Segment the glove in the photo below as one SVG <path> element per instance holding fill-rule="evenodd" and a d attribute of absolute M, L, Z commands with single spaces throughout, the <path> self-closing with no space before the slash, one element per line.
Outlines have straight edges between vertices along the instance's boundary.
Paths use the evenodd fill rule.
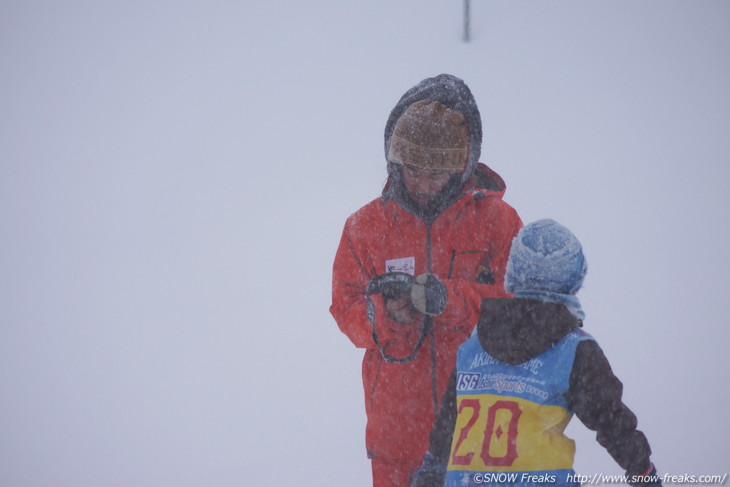
<path fill-rule="evenodd" d="M 627 483 L 632 487 L 662 487 L 661 477 L 657 476 L 657 471 L 653 464 L 652 464 L 649 470 L 643 474 L 630 476 L 630 481 Z"/>
<path fill-rule="evenodd" d="M 438 316 L 445 310 L 447 302 L 447 293 L 445 285 L 439 279 L 435 274 L 420 274 L 415 280 L 410 292 L 411 301 L 416 309 L 421 313 L 432 316 Z"/>
<path fill-rule="evenodd" d="M 410 296 L 415 280 L 415 278 L 410 274 L 398 272 L 391 272 L 373 277 L 369 282 L 366 289 L 366 295 L 368 303 L 368 317 L 372 324 L 375 314 L 374 307 L 370 296 L 374 294 L 381 294 L 386 308 L 387 313 L 390 319 L 398 323 L 405 325 L 414 323 L 418 313 L 412 304 Z"/>
<path fill-rule="evenodd" d="M 389 272 L 389 273 L 378 275 L 370 279 L 366 288 L 366 295 L 383 294 L 384 298 L 389 299 L 397 298 L 401 295 L 410 293 L 412 287 L 416 279 L 410 274 L 399 272 Z"/>
<path fill-rule="evenodd" d="M 415 473 L 410 483 L 410 487 L 442 487 L 445 481 L 446 469 L 446 465 L 435 459 L 431 454 L 427 452 L 424 457 L 424 461 L 422 465 Z"/>

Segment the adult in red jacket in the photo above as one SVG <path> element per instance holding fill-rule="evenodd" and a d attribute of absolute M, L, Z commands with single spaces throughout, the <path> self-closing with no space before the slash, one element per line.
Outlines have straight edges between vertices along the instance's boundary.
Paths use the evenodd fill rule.
<path fill-rule="evenodd" d="M 419 467 L 428 447 L 429 433 L 453 368 L 457 347 L 469 337 L 477 320 L 481 298 L 504 296 L 503 278 L 511 242 L 523 224 L 515 211 L 501 199 L 506 186 L 500 177 L 479 161 L 482 133 L 480 115 L 475 101 L 465 82 L 448 74 L 426 79 L 405 93 L 392 111 L 385 128 L 385 148 L 389 177 L 382 194 L 347 219 L 333 267 L 333 290 L 331 312 L 340 328 L 357 347 L 366 349 L 363 362 L 363 378 L 367 418 L 366 442 L 376 487 L 408 485 L 410 475 Z"/>

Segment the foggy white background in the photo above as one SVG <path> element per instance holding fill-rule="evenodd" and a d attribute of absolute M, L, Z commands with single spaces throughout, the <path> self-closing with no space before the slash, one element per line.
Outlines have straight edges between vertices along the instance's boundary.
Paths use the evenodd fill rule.
<path fill-rule="evenodd" d="M 338 485 L 370 486 L 370 469 L 364 449 L 364 410 L 359 351 L 341 334 L 329 314 L 331 265 L 345 218 L 379 194 L 386 177 L 381 135 L 389 112 L 403 92 L 423 78 L 446 72 L 464 78 L 478 100 L 484 124 L 483 160 L 505 177 L 506 199 L 526 222 L 549 216 L 569 227 L 583 242 L 590 269 L 581 297 L 587 315 L 586 329 L 598 339 L 625 387 L 625 398 L 649 438 L 660 473 L 725 474 L 730 456 L 729 315 L 730 3 L 718 0 L 472 1 L 472 43 L 462 43 L 462 3 L 456 0 L 121 2 L 0 1 L 0 485 L 12 487 L 99 487 Z M 568 429 L 578 443 L 576 469 L 583 474 L 622 472 L 577 419 Z"/>

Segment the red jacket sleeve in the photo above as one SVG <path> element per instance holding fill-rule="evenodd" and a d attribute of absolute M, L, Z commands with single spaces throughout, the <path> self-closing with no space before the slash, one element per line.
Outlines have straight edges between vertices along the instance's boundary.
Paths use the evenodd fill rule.
<path fill-rule="evenodd" d="M 362 348 L 371 348 L 375 346 L 372 337 L 372 329 L 367 317 L 367 304 L 365 290 L 367 283 L 375 274 L 375 268 L 364 261 L 365 257 L 356 248 L 350 234 L 350 221 L 348 220 L 343 231 L 333 266 L 332 291 L 332 303 L 329 309 L 340 329 L 351 340 L 355 346 Z"/>

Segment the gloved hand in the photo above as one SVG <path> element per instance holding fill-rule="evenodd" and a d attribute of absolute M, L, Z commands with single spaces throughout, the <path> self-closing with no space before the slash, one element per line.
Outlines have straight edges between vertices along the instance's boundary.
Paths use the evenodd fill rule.
<path fill-rule="evenodd" d="M 392 272 L 376 276 L 369 281 L 366 291 L 366 295 L 381 294 L 389 316 L 392 320 L 402 324 L 408 324 L 414 321 L 419 312 L 426 315 L 437 316 L 443 312 L 446 306 L 447 294 L 445 285 L 433 274 L 422 274 L 415 278 L 409 274 L 397 272 Z"/>
<path fill-rule="evenodd" d="M 430 453 L 426 453 L 424 457 L 424 461 L 421 467 L 416 471 L 410 484 L 410 487 L 442 487 L 445 481 L 446 469 L 446 465 L 435 459 Z"/>
<path fill-rule="evenodd" d="M 628 484 L 632 487 L 662 487 L 661 477 L 657 476 L 657 470 L 652 463 L 650 470 L 642 474 L 638 475 L 629 476 L 629 480 Z"/>
<path fill-rule="evenodd" d="M 418 314 L 411 301 L 410 294 L 416 279 L 411 274 L 396 272 L 392 272 L 373 277 L 369 282 L 365 292 L 369 296 L 376 294 L 381 294 L 387 312 L 390 319 L 398 323 L 407 324 L 413 323 Z M 374 316 L 374 311 L 369 304 L 368 316 Z"/>
<path fill-rule="evenodd" d="M 447 302 L 447 293 L 445 285 L 439 279 L 435 274 L 422 274 L 416 277 L 410 292 L 410 297 L 414 307 L 421 313 L 433 316 L 438 316 L 445 310 Z"/>

